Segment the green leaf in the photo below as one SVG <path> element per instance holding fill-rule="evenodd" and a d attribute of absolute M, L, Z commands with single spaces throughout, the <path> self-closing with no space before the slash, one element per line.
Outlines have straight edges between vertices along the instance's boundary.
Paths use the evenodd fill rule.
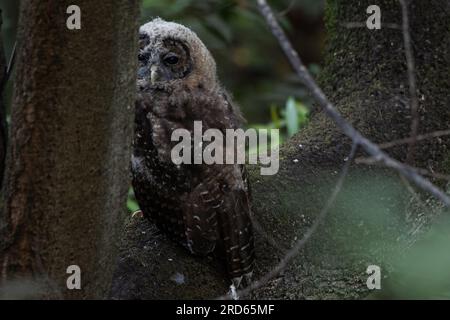
<path fill-rule="evenodd" d="M 280 119 L 278 114 L 277 107 L 276 105 L 271 105 L 270 107 L 271 119 L 272 123 L 273 123 L 275 128 L 280 128 Z"/>
<path fill-rule="evenodd" d="M 139 208 L 139 207 L 136 201 L 132 199 L 129 198 L 127 201 L 127 207 L 129 212 L 134 212 L 140 209 Z"/>
<path fill-rule="evenodd" d="M 128 192 L 127 207 L 128 211 L 132 213 L 138 210 L 139 210 L 139 206 L 135 198 L 134 191 L 131 187 Z"/>
<path fill-rule="evenodd" d="M 286 124 L 288 137 L 292 137 L 294 134 L 298 132 L 299 128 L 298 116 L 298 112 L 295 99 L 293 97 L 289 97 L 286 104 L 286 112 L 285 110 Z"/>
<path fill-rule="evenodd" d="M 302 126 L 307 123 L 308 119 L 309 111 L 308 107 L 303 104 L 300 102 L 296 101 L 296 107 L 298 114 L 298 118 L 299 126 Z"/>

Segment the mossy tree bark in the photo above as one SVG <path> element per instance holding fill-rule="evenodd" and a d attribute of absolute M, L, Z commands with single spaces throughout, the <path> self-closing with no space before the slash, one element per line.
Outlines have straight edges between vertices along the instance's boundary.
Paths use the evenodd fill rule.
<path fill-rule="evenodd" d="M 284 273 L 253 294 L 253 298 L 359 298 L 368 295 L 366 268 L 372 264 L 379 265 L 384 270 L 390 270 L 392 258 L 404 252 L 417 235 L 418 226 L 428 223 L 430 210 L 416 215 L 410 193 L 396 173 L 374 166 L 352 165 L 344 186 L 328 216 L 294 261 L 290 263 Z M 382 9 L 382 23 L 402 25 L 401 5 L 396 0 L 328 0 L 326 12 L 328 38 L 325 63 L 320 79 L 321 85 L 342 114 L 361 132 L 376 143 L 386 142 L 409 136 L 411 121 L 410 101 L 402 30 L 385 27 L 380 30 L 346 27 L 347 22 L 362 22 L 365 26 L 367 6 L 376 4 Z M 269 236 L 273 237 L 279 245 L 288 248 L 305 234 L 329 197 L 351 148 L 351 141 L 318 109 L 313 114 L 308 126 L 282 146 L 279 174 L 269 177 L 259 176 L 259 169 L 251 170 L 255 215 Z M 125 298 L 204 298 L 222 295 L 227 289 L 223 281 L 206 261 L 193 258 L 168 242 L 143 221 L 132 220 L 123 245 L 119 267 L 115 280 L 114 296 Z M 450 122 L 450 60 L 450 6 L 441 0 L 414 1 L 410 9 L 411 32 L 417 69 L 420 122 L 420 134 L 449 128 Z M 442 138 L 420 143 L 414 156 L 416 166 L 448 173 L 450 139 Z M 271 269 L 285 253 L 270 248 L 262 236 L 258 234 L 256 278 Z M 389 154 L 400 160 L 405 160 L 407 147 L 401 146 L 389 150 Z M 174 280 L 180 272 L 184 276 L 182 284 Z M 143 233 L 138 235 L 133 233 L 137 225 Z"/>
<path fill-rule="evenodd" d="M 344 186 L 329 215 L 320 228 L 274 289 L 269 286 L 256 293 L 258 297 L 356 298 L 368 294 L 366 268 L 373 264 L 381 266 L 382 270 L 390 270 L 397 255 L 403 254 L 417 235 L 418 226 L 428 224 L 434 208 L 422 208 L 417 212 L 418 203 L 411 200 L 411 194 L 396 173 L 374 166 L 352 165 Z M 376 143 L 387 142 L 409 136 L 411 123 L 410 99 L 402 30 L 384 27 L 380 30 L 346 27 L 348 22 L 365 22 L 367 6 L 377 4 L 382 10 L 382 23 L 402 25 L 402 13 L 399 1 L 338 1 L 328 0 L 326 18 L 328 38 L 325 62 L 320 78 L 320 84 L 330 99 L 344 116 L 363 134 Z M 257 213 L 268 233 L 287 246 L 294 239 L 302 236 L 320 211 L 336 182 L 337 173 L 346 161 L 351 147 L 351 142 L 322 111 L 315 111 L 312 116 L 310 124 L 283 147 L 280 174 L 269 178 L 253 176 Z M 448 129 L 450 122 L 449 96 L 450 46 L 450 6 L 438 0 L 429 2 L 413 1 L 410 10 L 410 32 L 413 40 L 418 88 L 420 124 L 419 134 Z M 416 166 L 437 172 L 448 172 L 450 139 L 444 138 L 424 141 L 418 144 L 414 157 Z M 407 144 L 386 151 L 398 160 L 406 160 Z M 268 256 L 262 253 L 263 260 Z"/>
<path fill-rule="evenodd" d="M 0 263 L 1 282 L 6 294 L 14 292 L 11 287 L 23 288 L 24 294 L 52 298 L 102 298 L 108 294 L 115 260 L 118 234 L 122 226 L 129 180 L 128 175 L 134 98 L 139 4 L 137 0 L 126 0 L 98 2 L 83 0 L 76 2 L 81 9 L 81 30 L 70 30 L 66 27 L 67 9 L 71 1 L 22 1 L 20 12 L 19 38 L 12 115 L 12 125 L 5 180 L 2 195 Z M 68 290 L 66 286 L 66 268 L 72 264 L 81 267 L 81 290 Z"/>

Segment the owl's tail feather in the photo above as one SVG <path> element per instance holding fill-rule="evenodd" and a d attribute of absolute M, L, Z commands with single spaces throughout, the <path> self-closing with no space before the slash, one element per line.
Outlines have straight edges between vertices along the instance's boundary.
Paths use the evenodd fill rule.
<path fill-rule="evenodd" d="M 254 264 L 254 242 L 252 226 L 249 214 L 250 213 L 245 191 L 235 192 L 228 193 L 224 202 L 223 207 L 219 215 L 219 221 L 221 236 L 223 240 L 222 246 L 224 251 L 227 264 L 227 269 L 231 279 L 233 279 L 237 288 L 240 284 L 243 276 L 246 280 L 246 285 L 250 282 L 246 279 L 251 277 Z"/>
<path fill-rule="evenodd" d="M 192 253 L 204 255 L 214 251 L 224 258 L 230 279 L 236 279 L 240 286 L 242 277 L 250 278 L 253 270 L 254 260 L 254 242 L 248 190 L 239 167 L 231 166 L 218 166 L 209 168 L 205 177 L 187 196 L 183 213 L 183 218 L 185 225 L 185 231 L 188 247 Z"/>

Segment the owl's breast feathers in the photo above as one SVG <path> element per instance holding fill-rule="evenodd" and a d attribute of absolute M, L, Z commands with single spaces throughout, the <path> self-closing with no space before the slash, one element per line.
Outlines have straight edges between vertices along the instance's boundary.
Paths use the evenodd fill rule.
<path fill-rule="evenodd" d="M 184 165 L 176 166 L 171 162 L 170 152 L 175 143 L 170 140 L 173 130 L 180 128 L 188 129 L 192 134 L 194 121 L 202 121 L 203 129 L 214 128 L 222 130 L 240 128 L 241 117 L 224 91 L 206 91 L 203 87 L 189 88 L 181 83 L 168 90 L 151 88 L 146 92 L 141 93 L 136 105 L 135 136 L 132 166 L 135 194 L 141 209 L 161 230 L 196 254 L 204 255 L 214 251 L 225 259 L 229 275 L 235 279 L 252 272 L 254 260 L 253 232 L 251 222 L 250 197 L 245 169 L 242 165 L 225 165 L 218 164 Z"/>

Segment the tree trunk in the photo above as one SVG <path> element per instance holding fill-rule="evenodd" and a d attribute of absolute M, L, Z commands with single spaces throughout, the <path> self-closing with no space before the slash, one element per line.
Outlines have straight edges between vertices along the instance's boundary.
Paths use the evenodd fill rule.
<path fill-rule="evenodd" d="M 416 202 L 411 205 L 411 195 L 397 174 L 379 167 L 354 164 L 334 205 L 319 228 L 296 258 L 281 275 L 253 293 L 252 298 L 360 298 L 368 295 L 366 270 L 369 265 L 379 265 L 382 271 L 390 270 L 393 257 L 403 253 L 417 236 L 416 227 L 429 222 L 429 212 L 415 213 Z M 349 22 L 360 22 L 365 26 L 367 6 L 375 4 L 381 6 L 383 23 L 403 24 L 399 1 L 387 0 L 368 1 L 328 0 L 326 12 L 326 24 L 328 31 L 326 57 L 320 81 L 330 99 L 354 126 L 373 141 L 379 143 L 409 136 L 411 123 L 410 100 L 402 31 L 384 26 L 381 30 L 370 30 L 365 27 L 351 28 L 344 26 Z M 268 235 L 276 240 L 279 246 L 289 248 L 308 230 L 329 197 L 351 148 L 351 141 L 320 111 L 315 111 L 308 126 L 281 147 L 280 171 L 276 176 L 261 177 L 257 168 L 251 171 L 251 177 L 255 215 Z M 199 260 L 183 252 L 162 237 L 146 222 L 137 219 L 130 221 L 114 283 L 113 296 L 120 298 L 210 298 L 224 294 L 227 289 L 226 284 L 207 260 Z M 420 134 L 448 128 L 450 123 L 449 69 L 450 17 L 449 5 L 439 0 L 415 1 L 410 9 L 411 32 L 417 69 L 420 122 Z M 416 166 L 443 172 L 449 172 L 448 164 L 450 140 L 442 138 L 419 143 L 414 156 Z M 257 264 L 255 272 L 256 279 L 270 270 L 285 253 L 270 247 L 261 235 L 257 235 Z M 405 160 L 407 146 L 389 149 L 390 154 L 400 160 Z M 174 275 L 182 273 L 185 280 L 183 284 L 176 283 Z M 135 234 L 136 227 L 144 233 Z"/>
<path fill-rule="evenodd" d="M 10 286 L 22 288 L 24 283 L 35 288 L 34 296 L 52 298 L 102 298 L 108 295 L 115 260 L 117 237 L 122 228 L 129 177 L 128 170 L 132 130 L 137 44 L 137 23 L 139 16 L 139 0 L 125 0 L 98 2 L 83 0 L 76 2 L 81 9 L 81 30 L 70 30 L 66 27 L 67 9 L 71 1 L 21 1 L 15 85 L 12 112 L 12 125 L 3 195 L 3 210 L 0 221 L 1 233 L 0 261 L 1 279 L 6 295 Z M 71 265 L 78 265 L 81 270 L 81 290 L 68 290 L 66 286 L 67 268 Z"/>

